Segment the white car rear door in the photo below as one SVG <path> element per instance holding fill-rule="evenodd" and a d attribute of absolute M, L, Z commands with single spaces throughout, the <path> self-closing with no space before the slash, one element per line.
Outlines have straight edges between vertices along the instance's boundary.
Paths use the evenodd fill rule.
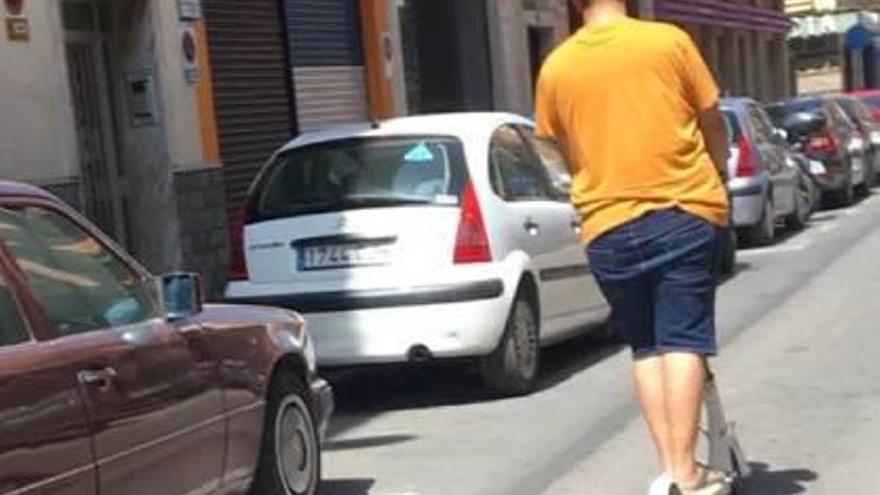
<path fill-rule="evenodd" d="M 545 273 L 543 278 L 545 282 L 554 284 L 554 290 L 560 293 L 563 317 L 582 313 L 584 322 L 596 322 L 598 316 L 607 313 L 608 305 L 589 267 L 585 246 L 581 239 L 582 218 L 571 203 L 569 191 L 572 179 L 564 157 L 554 143 L 536 137 L 533 128 L 522 126 L 521 131 L 526 137 L 535 152 L 536 158 L 549 177 L 553 191 L 553 209 L 557 219 L 555 224 L 560 226 L 558 233 L 561 253 L 559 266 L 555 269 Z"/>
<path fill-rule="evenodd" d="M 512 126 L 502 126 L 494 133 L 490 146 L 490 173 L 495 190 L 505 203 L 504 231 L 513 246 L 525 251 L 531 258 L 537 280 L 540 297 L 542 318 L 546 321 L 571 313 L 579 296 L 571 292 L 572 281 L 576 278 L 575 271 L 585 269 L 585 260 L 582 256 L 576 268 L 572 256 L 575 245 L 572 223 L 573 217 L 571 207 L 560 201 L 550 182 L 548 175 L 535 156 L 520 130 Z"/>

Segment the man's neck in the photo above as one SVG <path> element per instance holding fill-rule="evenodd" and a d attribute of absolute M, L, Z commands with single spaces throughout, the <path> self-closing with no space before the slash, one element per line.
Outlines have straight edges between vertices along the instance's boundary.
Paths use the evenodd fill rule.
<path fill-rule="evenodd" d="M 598 1 L 592 6 L 584 10 L 584 25 L 588 27 L 600 27 L 614 23 L 627 17 L 626 8 L 625 3 L 615 0 L 610 1 Z"/>

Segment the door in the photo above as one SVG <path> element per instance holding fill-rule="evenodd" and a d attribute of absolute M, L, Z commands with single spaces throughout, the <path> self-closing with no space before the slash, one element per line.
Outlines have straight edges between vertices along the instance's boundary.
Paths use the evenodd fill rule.
<path fill-rule="evenodd" d="M 21 303 L 5 271 L 0 271 L 0 342 L 0 495 L 84 495 L 97 493 L 89 430 L 83 405 L 78 394 L 73 370 L 64 354 L 50 343 L 35 341 L 29 331 L 30 323 L 24 315 Z"/>
<path fill-rule="evenodd" d="M 220 150 L 228 216 L 231 221 L 238 215 L 244 205 L 248 189 L 260 168 L 278 148 L 286 143 L 296 131 L 295 108 L 282 12 L 282 3 L 277 0 L 203 0 L 203 6 L 208 45 Z"/>
<path fill-rule="evenodd" d="M 104 38 L 101 32 L 98 5 L 94 0 L 67 0 L 62 3 L 62 13 L 66 43 L 65 47 L 69 84 L 76 128 L 80 169 L 84 193 L 84 210 L 87 216 L 112 237 L 119 240 L 125 240 L 124 225 L 118 179 L 115 136 L 112 118 L 110 95 L 103 48 Z"/>
<path fill-rule="evenodd" d="M 566 291 L 574 268 L 569 249 L 573 243 L 573 209 L 559 201 L 547 175 L 518 129 L 512 126 L 503 126 L 496 130 L 490 142 L 490 177 L 494 191 L 504 201 L 504 214 L 496 220 L 503 223 L 503 231 L 511 250 L 521 250 L 529 255 L 538 283 L 542 319 L 546 321 L 566 315 L 572 311 L 577 295 Z M 583 257 L 580 262 L 581 268 L 586 263 Z M 545 326 L 544 330 L 554 331 Z"/>
<path fill-rule="evenodd" d="M 571 175 L 565 159 L 555 144 L 538 138 L 531 127 L 522 127 L 520 129 L 534 151 L 535 157 L 549 178 L 553 189 L 557 212 L 562 222 L 568 224 L 568 229 L 563 229 L 561 236 L 564 254 L 564 263 L 548 277 L 557 285 L 557 290 L 565 296 L 563 316 L 578 315 L 571 322 L 576 323 L 600 323 L 607 315 L 608 305 L 590 269 L 584 243 L 581 238 L 582 219 L 572 204 L 570 199 Z"/>
<path fill-rule="evenodd" d="M 0 210 L 4 238 L 18 266 L 24 274 L 52 332 L 52 340 L 46 345 L 63 355 L 65 364 L 74 371 L 93 433 L 100 492 L 137 495 L 200 493 L 218 488 L 222 472 L 223 430 L 221 395 L 215 384 L 214 363 L 200 352 L 202 335 L 197 327 L 171 325 L 160 317 L 151 282 L 125 259 L 65 215 L 45 206 L 22 206 Z"/>

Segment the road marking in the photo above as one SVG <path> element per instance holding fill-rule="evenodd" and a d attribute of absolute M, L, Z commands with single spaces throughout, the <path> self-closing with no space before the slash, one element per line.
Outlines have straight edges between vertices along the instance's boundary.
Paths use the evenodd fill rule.
<path fill-rule="evenodd" d="M 740 257 L 746 257 L 766 255 L 795 252 L 804 250 L 810 246 L 812 242 L 806 241 L 799 241 L 795 242 L 788 242 L 769 247 L 749 249 L 738 251 L 737 256 Z"/>
<path fill-rule="evenodd" d="M 810 232 L 815 232 L 817 235 L 822 234 L 826 234 L 838 228 L 838 224 L 832 223 L 826 223 L 811 228 Z"/>

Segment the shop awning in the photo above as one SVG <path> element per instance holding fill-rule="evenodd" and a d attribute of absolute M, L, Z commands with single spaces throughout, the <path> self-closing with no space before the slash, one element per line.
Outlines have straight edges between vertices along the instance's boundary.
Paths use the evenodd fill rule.
<path fill-rule="evenodd" d="M 747 30 L 782 33 L 789 31 L 793 25 L 792 21 L 783 13 L 774 10 L 715 0 L 655 0 L 655 15 L 657 19 Z"/>

